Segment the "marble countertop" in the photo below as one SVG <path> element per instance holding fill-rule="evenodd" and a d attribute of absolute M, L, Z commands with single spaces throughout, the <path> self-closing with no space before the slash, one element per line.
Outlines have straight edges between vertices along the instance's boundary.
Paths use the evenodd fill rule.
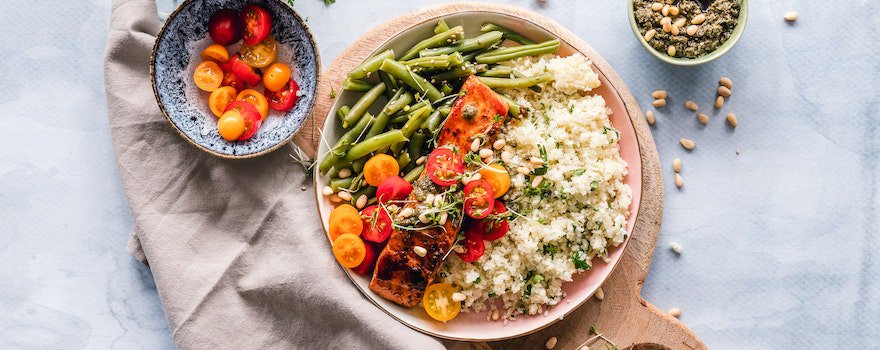
<path fill-rule="evenodd" d="M 623 1 L 512 0 L 503 2 L 534 10 L 563 24 L 591 44 L 619 73 L 646 110 L 650 110 L 650 91 L 663 88 L 670 92 L 670 106 L 657 110 L 657 123 L 652 129 L 665 175 L 665 205 L 662 233 L 642 296 L 661 308 L 682 308 L 682 319 L 713 349 L 768 348 L 871 348 L 880 344 L 880 164 L 880 57 L 880 2 L 860 0 L 843 3 L 798 0 L 752 1 L 748 26 L 739 44 L 725 58 L 694 68 L 673 67 L 650 57 L 632 36 Z M 124 249 L 130 227 L 130 216 L 116 170 L 106 114 L 102 62 L 111 6 L 109 0 L 24 2 L 0 14 L 0 47 L 8 51 L 0 60 L 4 98 L 0 102 L 4 131 L 0 170 L 0 349 L 170 349 L 174 347 L 149 269 L 128 256 Z M 429 0 L 392 1 L 340 1 L 327 7 L 319 0 L 296 0 L 295 8 L 308 20 L 327 63 L 367 29 L 397 15 L 435 3 Z M 689 98 L 708 111 L 720 76 L 732 77 L 735 93 L 721 112 L 712 111 L 710 125 L 702 126 L 682 104 Z M 683 161 L 685 186 L 677 190 L 672 182 L 671 161 L 678 156 Z M 681 136 L 696 140 L 697 148 L 689 153 L 677 144 Z M 722 121 L 728 111 L 737 114 L 740 124 L 734 131 Z M 783 21 L 783 13 L 795 9 L 802 15 L 794 25 Z M 171 0 L 160 0 L 159 12 L 170 12 L 174 6 Z M 680 257 L 669 250 L 672 241 L 685 248 Z"/>

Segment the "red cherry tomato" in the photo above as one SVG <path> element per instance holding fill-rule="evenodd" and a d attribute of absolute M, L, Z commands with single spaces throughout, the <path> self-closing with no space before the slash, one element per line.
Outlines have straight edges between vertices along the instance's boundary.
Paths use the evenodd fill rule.
<path fill-rule="evenodd" d="M 435 148 L 428 156 L 426 164 L 426 171 L 430 179 L 436 184 L 442 186 L 451 186 L 457 182 L 456 178 L 464 172 L 464 164 L 462 159 L 458 154 L 454 153 L 451 149 L 443 147 L 444 148 Z"/>
<path fill-rule="evenodd" d="M 354 272 L 360 275 L 364 276 L 368 276 L 372 271 L 374 267 L 377 260 L 378 254 L 381 250 L 381 248 L 370 242 L 365 242 L 365 256 L 362 262 L 357 266 L 351 269 Z"/>
<path fill-rule="evenodd" d="M 407 198 L 413 190 L 413 186 L 401 177 L 396 175 L 388 177 L 382 181 L 378 187 L 376 194 L 376 197 L 379 203 L 386 203 L 392 200 L 402 200 Z"/>
<path fill-rule="evenodd" d="M 262 79 L 259 70 L 251 67 L 243 61 L 240 58 L 239 54 L 235 54 L 229 59 L 228 63 L 230 68 L 234 74 L 243 80 L 249 85 L 254 86 L 260 83 Z"/>
<path fill-rule="evenodd" d="M 299 98 L 297 95 L 299 88 L 296 82 L 291 78 L 284 86 L 282 89 L 276 92 L 267 91 L 267 98 L 269 103 L 269 107 L 275 110 L 282 111 L 287 111 L 293 108 Z"/>
<path fill-rule="evenodd" d="M 241 114 L 244 118 L 245 124 L 245 131 L 237 140 L 246 140 L 252 137 L 260 127 L 262 119 L 258 110 L 250 103 L 243 101 L 234 101 L 227 106 L 226 111 L 235 110 Z"/>
<path fill-rule="evenodd" d="M 507 209 L 501 201 L 495 200 L 493 209 L 490 216 L 482 220 L 478 223 L 481 235 L 484 240 L 493 241 L 503 237 L 509 230 L 509 226 L 508 219 L 504 215 L 507 211 Z"/>
<path fill-rule="evenodd" d="M 378 243 L 382 243 L 386 241 L 392 232 L 392 221 L 386 210 L 376 205 L 372 205 L 364 209 L 360 214 L 363 221 L 363 225 L 362 238 L 368 241 Z"/>
<path fill-rule="evenodd" d="M 485 246 L 479 231 L 479 225 L 471 225 L 468 230 L 465 230 L 464 239 L 461 244 L 465 251 L 457 254 L 463 262 L 473 262 L 475 261 L 484 254 Z"/>
<path fill-rule="evenodd" d="M 223 79 L 220 86 L 228 86 L 233 87 L 236 91 L 240 91 L 246 88 L 245 82 L 241 78 L 234 74 L 227 60 L 227 62 L 220 65 L 223 72 Z"/>
<path fill-rule="evenodd" d="M 208 29 L 211 39 L 215 42 L 221 45 L 230 45 L 240 40 L 241 38 L 242 26 L 241 19 L 235 11 L 228 9 L 221 9 L 212 14 L 208 23 Z"/>
<path fill-rule="evenodd" d="M 476 219 L 481 219 L 485 218 L 493 211 L 495 202 L 494 197 L 494 192 L 491 183 L 482 179 L 469 182 L 463 189 L 464 197 L 464 209 L 466 214 L 470 217 Z"/>
<path fill-rule="evenodd" d="M 241 17 L 243 25 L 243 31 L 242 36 L 245 44 L 251 45 L 255 45 L 263 41 L 271 33 L 271 15 L 263 8 L 257 5 L 251 4 L 243 8 Z"/>

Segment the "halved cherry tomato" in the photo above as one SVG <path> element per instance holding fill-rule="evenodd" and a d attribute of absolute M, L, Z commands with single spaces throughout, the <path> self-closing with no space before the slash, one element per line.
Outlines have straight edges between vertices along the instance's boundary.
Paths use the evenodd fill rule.
<path fill-rule="evenodd" d="M 240 15 L 231 9 L 221 9 L 213 13 L 209 19 L 208 26 L 209 35 L 213 41 L 221 45 L 230 45 L 240 40 L 241 38 L 242 27 Z"/>
<path fill-rule="evenodd" d="M 234 110 L 240 113 L 244 119 L 245 123 L 245 130 L 237 140 L 247 140 L 253 136 L 261 125 L 261 120 L 259 112 L 252 104 L 242 101 L 234 101 L 228 105 L 226 111 Z"/>
<path fill-rule="evenodd" d="M 413 186 L 405 180 L 399 176 L 395 175 L 385 178 L 378 187 L 376 194 L 377 201 L 380 203 L 386 203 L 392 200 L 402 200 L 407 198 L 413 190 Z"/>
<path fill-rule="evenodd" d="M 343 267 L 350 268 L 356 267 L 362 263 L 366 255 L 366 248 L 364 243 L 358 236 L 351 234 L 342 234 L 334 240 L 332 249 L 333 253 L 337 260 Z"/>
<path fill-rule="evenodd" d="M 250 85 L 254 86 L 260 83 L 261 79 L 260 71 L 251 67 L 241 60 L 239 55 L 235 54 L 230 58 L 228 62 L 231 70 L 236 75 Z"/>
<path fill-rule="evenodd" d="M 202 51 L 201 56 L 202 60 L 207 61 L 214 61 L 219 63 L 223 63 L 227 62 L 229 58 L 229 54 L 227 50 L 223 45 L 217 44 L 212 44 L 206 48 Z"/>
<path fill-rule="evenodd" d="M 299 98 L 297 95 L 299 88 L 297 83 L 293 79 L 289 79 L 288 81 L 279 91 L 275 92 L 269 91 L 267 94 L 270 108 L 280 111 L 287 111 L 293 108 Z"/>
<path fill-rule="evenodd" d="M 255 68 L 265 68 L 275 61 L 277 56 L 275 39 L 271 36 L 266 38 L 266 39 L 259 43 L 254 45 L 243 44 L 239 50 L 239 54 L 242 61 Z"/>
<path fill-rule="evenodd" d="M 333 217 L 329 222 L 329 233 L 332 241 L 344 234 L 350 234 L 358 236 L 363 232 L 363 223 L 360 214 L 356 211 L 352 212 L 344 211 Z"/>
<path fill-rule="evenodd" d="M 220 86 L 228 86 L 233 87 L 237 92 L 246 87 L 245 81 L 232 72 L 232 70 L 227 60 L 227 63 L 220 64 L 220 66 L 223 71 L 223 80 Z"/>
<path fill-rule="evenodd" d="M 357 209 L 355 209 L 353 205 L 347 203 L 339 206 L 330 211 L 330 218 L 327 222 L 333 221 L 333 217 L 334 218 L 342 214 L 342 213 L 349 212 L 355 215 L 360 215 Z"/>
<path fill-rule="evenodd" d="M 367 183 L 372 186 L 379 186 L 386 178 L 397 175 L 400 171 L 398 161 L 393 157 L 386 154 L 377 154 L 369 159 L 365 164 L 363 169 L 364 173 L 364 178 Z"/>
<path fill-rule="evenodd" d="M 263 8 L 257 5 L 251 4 L 246 6 L 242 10 L 242 22 L 244 27 L 243 29 L 242 36 L 245 44 L 254 45 L 263 41 L 271 32 L 271 15 Z"/>
<path fill-rule="evenodd" d="M 235 100 L 247 102 L 253 105 L 257 109 L 261 116 L 261 120 L 265 120 L 268 114 L 268 103 L 266 97 L 261 93 L 255 90 L 251 89 L 246 89 L 237 94 Z"/>
<path fill-rule="evenodd" d="M 481 236 L 480 233 L 479 225 L 472 225 L 465 231 L 464 238 L 461 243 L 464 250 L 462 253 L 456 253 L 463 262 L 473 262 L 475 261 L 484 254 L 485 245 Z"/>
<path fill-rule="evenodd" d="M 236 91 L 233 87 L 227 86 L 222 86 L 211 93 L 208 100 L 209 108 L 214 115 L 219 118 L 224 112 L 227 106 L 236 99 Z"/>
<path fill-rule="evenodd" d="M 455 179 L 464 172 L 464 164 L 462 158 L 450 149 L 445 147 L 435 148 L 428 156 L 426 164 L 426 172 L 430 179 L 436 184 L 442 186 L 450 186 L 454 184 L 459 180 Z"/>
<path fill-rule="evenodd" d="M 204 91 L 211 92 L 220 87 L 223 80 L 223 71 L 217 63 L 212 61 L 204 61 L 197 66 L 193 74 L 193 78 L 197 87 Z"/>
<path fill-rule="evenodd" d="M 454 287 L 447 283 L 437 283 L 426 287 L 422 302 L 424 308 L 428 315 L 433 318 L 444 323 L 456 317 L 461 312 L 461 303 L 453 300 L 452 296 L 456 291 Z"/>
<path fill-rule="evenodd" d="M 464 212 L 470 217 L 476 219 L 482 219 L 488 216 L 493 211 L 495 199 L 491 184 L 487 180 L 479 179 L 468 182 L 463 191 L 464 195 Z"/>
<path fill-rule="evenodd" d="M 502 164 L 494 163 L 480 170 L 481 178 L 489 182 L 493 189 L 495 198 L 500 198 L 510 189 L 511 179 L 506 169 Z"/>
<path fill-rule="evenodd" d="M 363 239 L 369 241 L 377 243 L 382 243 L 386 241 L 392 232 L 392 221 L 386 210 L 376 205 L 372 205 L 364 209 L 360 214 L 363 224 L 363 228 L 362 235 Z"/>
<path fill-rule="evenodd" d="M 365 242 L 365 256 L 362 262 L 358 266 L 351 268 L 353 272 L 363 276 L 368 276 L 372 271 L 374 267 L 377 260 L 378 254 L 381 248 L 370 242 Z"/>
<path fill-rule="evenodd" d="M 280 62 L 276 62 L 263 71 L 263 83 L 267 90 L 276 92 L 282 89 L 291 77 L 291 71 L 288 65 Z"/>
<path fill-rule="evenodd" d="M 493 241 L 503 237 L 509 230 L 509 224 L 506 216 L 507 210 L 506 206 L 499 200 L 495 200 L 494 204 L 494 208 L 491 215 L 477 223 L 480 229 L 480 234 L 484 240 Z"/>
<path fill-rule="evenodd" d="M 228 141 L 235 141 L 245 132 L 246 126 L 244 117 L 237 110 L 227 110 L 219 117 L 218 124 L 218 132 L 222 138 Z"/>

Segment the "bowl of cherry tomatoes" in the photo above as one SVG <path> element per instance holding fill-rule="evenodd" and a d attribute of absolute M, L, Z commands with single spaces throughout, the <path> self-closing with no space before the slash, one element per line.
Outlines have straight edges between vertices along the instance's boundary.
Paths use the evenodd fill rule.
<path fill-rule="evenodd" d="M 186 140 L 200 149 L 214 155 L 226 158 L 249 158 L 268 153 L 285 145 L 304 124 L 315 102 L 320 70 L 320 60 L 315 41 L 305 23 L 288 4 L 279 0 L 186 0 L 170 15 L 156 39 L 151 59 L 151 76 L 154 93 L 161 110 L 174 129 Z"/>

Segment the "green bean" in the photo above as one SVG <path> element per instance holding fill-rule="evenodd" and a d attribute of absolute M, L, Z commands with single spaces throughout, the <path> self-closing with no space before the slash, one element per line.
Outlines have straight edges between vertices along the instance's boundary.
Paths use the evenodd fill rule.
<path fill-rule="evenodd" d="M 533 44 L 533 42 L 518 33 L 506 28 L 493 23 L 486 23 L 482 25 L 480 30 L 483 32 L 495 31 L 499 31 L 503 33 L 504 38 L 508 39 L 523 45 Z"/>
<path fill-rule="evenodd" d="M 434 33 L 437 34 L 447 31 L 450 29 L 447 23 L 442 19 L 440 19 L 434 29 Z"/>
<path fill-rule="evenodd" d="M 513 70 L 511 67 L 502 65 L 500 66 L 496 66 L 479 75 L 485 77 L 511 77 Z"/>
<path fill-rule="evenodd" d="M 371 121 L 372 118 L 362 118 L 357 124 L 342 135 L 335 145 L 324 157 L 324 158 L 319 165 L 319 170 L 321 174 L 324 174 L 341 159 L 346 156 L 350 146 L 354 144 L 363 131 Z"/>
<path fill-rule="evenodd" d="M 439 108 L 438 109 L 438 110 L 443 117 L 444 117 L 448 116 L 451 111 L 451 107 L 449 106 L 444 106 Z"/>
<path fill-rule="evenodd" d="M 411 115 L 410 119 L 403 125 L 400 129 L 404 136 L 408 138 L 417 130 L 422 126 L 424 122 L 432 111 L 432 109 L 429 105 L 421 108 Z M 397 153 L 403 148 L 404 144 L 405 143 L 401 142 L 391 146 L 392 152 Z"/>
<path fill-rule="evenodd" d="M 493 50 L 476 56 L 475 60 L 479 63 L 483 63 L 490 64 L 515 59 L 520 57 L 531 56 L 555 52 L 560 46 L 559 40 L 554 39 L 537 44 L 525 45 L 513 47 L 505 47 Z"/>
<path fill-rule="evenodd" d="M 412 135 L 408 147 L 407 151 L 414 160 L 418 159 L 421 155 L 422 149 L 424 145 L 426 137 L 426 134 L 419 130 Z"/>
<path fill-rule="evenodd" d="M 345 116 L 349 113 L 350 109 L 350 107 L 345 105 L 340 107 L 336 110 L 336 114 L 337 118 L 341 121 L 343 121 Z"/>
<path fill-rule="evenodd" d="M 346 79 L 342 84 L 342 88 L 345 90 L 352 91 L 365 92 L 370 90 L 374 85 L 365 81 L 359 80 Z"/>
<path fill-rule="evenodd" d="M 443 97 L 443 94 L 424 78 L 417 74 L 401 63 L 387 58 L 380 66 L 380 70 L 388 73 L 406 84 L 422 94 L 432 102 L 437 100 Z"/>
<path fill-rule="evenodd" d="M 404 123 L 409 120 L 411 115 L 409 114 L 405 114 L 403 115 L 397 116 L 393 118 L 388 121 L 389 124 L 399 124 Z"/>
<path fill-rule="evenodd" d="M 429 103 L 425 101 L 421 101 L 412 105 L 408 106 L 398 113 L 392 116 L 392 117 L 389 121 L 390 124 L 404 123 L 411 119 L 415 113 L 425 106 L 429 106 Z"/>
<path fill-rule="evenodd" d="M 403 89 L 399 90 L 399 95 L 396 94 L 385 106 L 381 112 L 391 115 L 402 109 L 407 105 L 413 101 L 413 94 L 407 91 L 403 91 Z"/>
<path fill-rule="evenodd" d="M 441 111 L 441 107 L 432 112 L 425 121 L 424 125 L 421 127 L 426 130 L 432 133 L 438 128 L 443 119 L 442 113 Z"/>
<path fill-rule="evenodd" d="M 503 78 L 481 77 L 478 78 L 490 88 L 522 88 L 529 87 L 555 79 L 551 73 L 544 73 L 533 77 L 507 79 Z"/>
<path fill-rule="evenodd" d="M 403 169 L 408 165 L 409 165 L 412 160 L 411 157 L 408 152 L 401 152 L 396 158 L 397 162 L 399 166 L 399 169 Z"/>
<path fill-rule="evenodd" d="M 350 111 L 343 120 L 343 128 L 346 128 L 356 123 L 364 114 L 367 110 L 384 91 L 385 87 L 385 83 L 379 83 L 372 88 L 366 93 L 352 106 Z"/>
<path fill-rule="evenodd" d="M 356 202 L 362 195 L 367 197 L 372 199 L 370 200 L 374 200 L 375 195 L 377 188 L 378 187 L 369 186 L 365 186 L 356 192 L 352 194 L 352 201 L 351 199 L 352 204 L 356 203 Z"/>
<path fill-rule="evenodd" d="M 437 55 L 451 54 L 455 52 L 469 52 L 487 48 L 492 46 L 500 42 L 502 37 L 502 33 L 497 31 L 494 31 L 485 33 L 473 38 L 464 39 L 460 41 L 455 45 L 439 47 L 432 49 L 426 49 L 419 52 L 419 57 L 439 56 Z"/>
<path fill-rule="evenodd" d="M 400 59 L 402 61 L 408 60 L 418 56 L 420 51 L 422 50 L 436 47 L 446 45 L 462 38 L 464 34 L 463 26 L 457 26 L 449 29 L 449 30 L 436 34 L 433 36 L 418 43 L 405 53 Z"/>
<path fill-rule="evenodd" d="M 376 72 L 384 59 L 394 58 L 394 54 L 393 50 L 389 49 L 369 58 L 353 69 L 348 75 L 349 79 L 360 79 L 369 76 L 372 72 Z"/>
<path fill-rule="evenodd" d="M 512 117 L 516 117 L 520 115 L 521 109 L 521 107 L 513 100 L 501 94 L 496 94 L 505 101 L 508 105 L 509 106 L 508 111 L 508 115 Z"/>
<path fill-rule="evenodd" d="M 454 91 L 454 88 L 448 82 L 444 81 L 441 84 L 440 90 L 443 94 L 448 96 L 450 94 Z"/>
<path fill-rule="evenodd" d="M 337 179 L 332 179 L 329 181 L 329 185 L 333 190 L 335 192 L 339 190 L 341 188 L 348 188 L 348 186 L 352 184 L 353 179 L 352 177 L 348 177 L 348 178 L 341 179 L 335 178 Z"/>
<path fill-rule="evenodd" d="M 463 64 L 464 62 L 461 54 L 457 52 L 447 55 L 442 55 L 416 58 L 406 61 L 400 62 L 407 66 L 416 69 L 420 68 L 429 69 L 444 69 Z"/>
<path fill-rule="evenodd" d="M 444 81 L 467 77 L 481 72 L 486 70 L 487 65 L 483 65 L 465 64 L 465 65 L 453 68 L 449 70 L 435 75 L 430 78 L 434 81 Z"/>
<path fill-rule="evenodd" d="M 385 128 L 388 124 L 390 116 L 383 112 L 376 116 L 374 121 L 370 128 L 366 134 L 365 139 L 375 136 L 383 132 Z"/>
<path fill-rule="evenodd" d="M 407 182 L 412 183 L 418 179 L 424 171 L 425 169 L 425 165 L 423 164 L 414 168 L 407 173 L 404 177 L 404 178 Z"/>
<path fill-rule="evenodd" d="M 363 170 L 364 165 L 367 160 L 366 158 L 362 158 L 360 159 L 352 162 L 352 169 L 357 173 L 361 173 Z"/>
<path fill-rule="evenodd" d="M 391 130 L 372 137 L 360 142 L 349 149 L 345 156 L 345 161 L 354 161 L 370 153 L 397 143 L 408 141 L 408 138 L 404 136 L 401 130 Z"/>
<path fill-rule="evenodd" d="M 364 176 L 364 174 L 359 172 L 356 176 L 350 178 L 354 179 L 353 180 L 347 188 L 348 190 L 355 191 L 359 190 L 362 185 L 362 180 Z"/>

